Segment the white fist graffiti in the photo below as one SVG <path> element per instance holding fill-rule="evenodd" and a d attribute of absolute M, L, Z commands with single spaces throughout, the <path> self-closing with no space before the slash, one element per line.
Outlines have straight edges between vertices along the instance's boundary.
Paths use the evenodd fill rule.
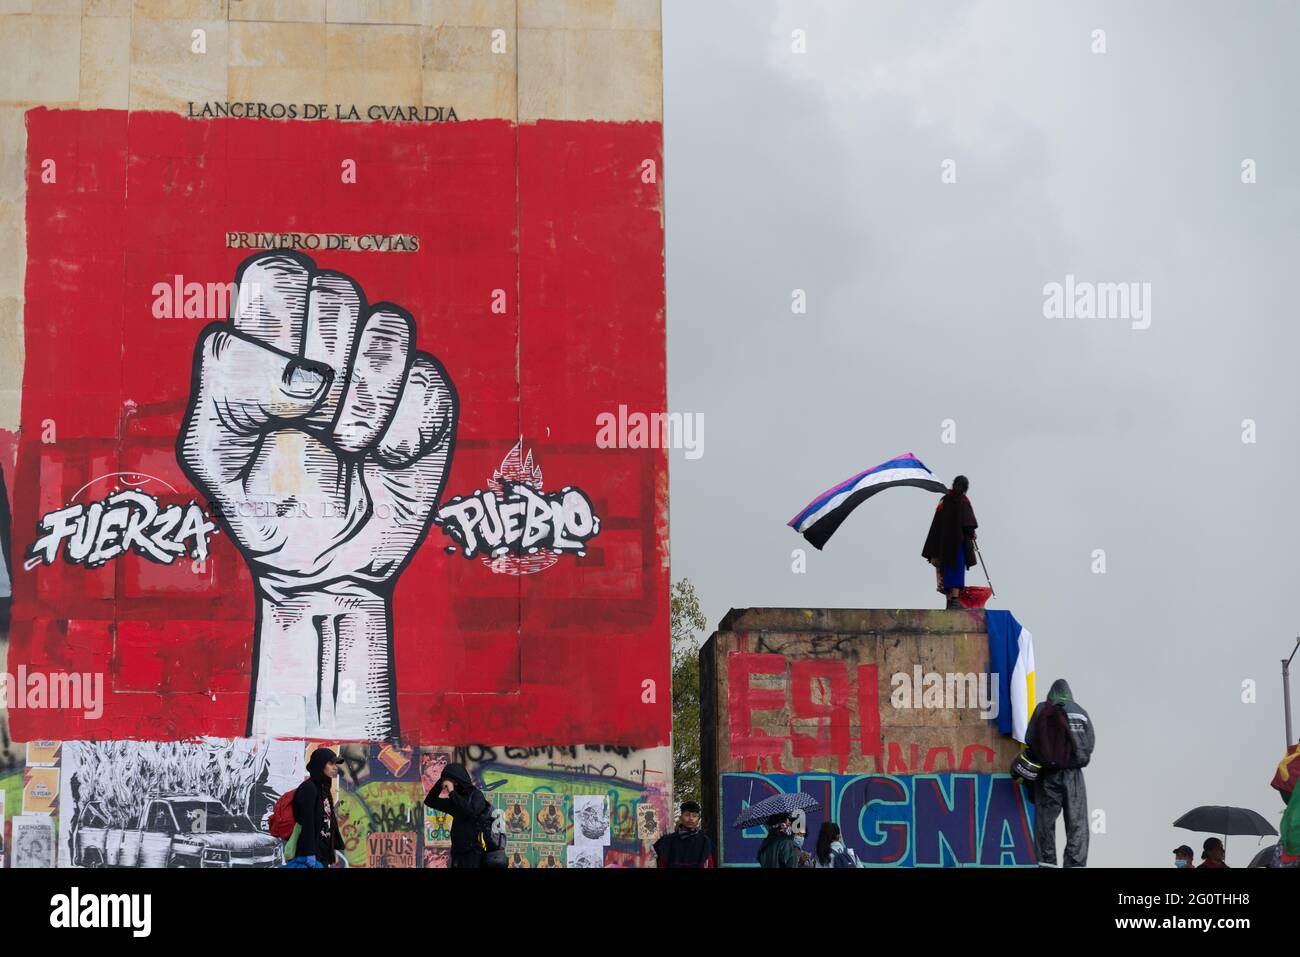
<path fill-rule="evenodd" d="M 414 348 L 415 326 L 408 312 L 386 302 L 369 307 L 357 283 L 340 273 L 317 269 L 312 259 L 297 253 L 278 250 L 246 259 L 236 276 L 237 298 L 230 321 L 212 323 L 200 334 L 195 352 L 190 400 L 177 448 L 180 466 L 205 496 L 249 566 L 259 598 L 248 733 L 376 740 L 398 736 L 392 657 L 391 596 L 398 576 L 430 527 L 452 455 L 458 412 L 456 393 L 437 359 Z"/>

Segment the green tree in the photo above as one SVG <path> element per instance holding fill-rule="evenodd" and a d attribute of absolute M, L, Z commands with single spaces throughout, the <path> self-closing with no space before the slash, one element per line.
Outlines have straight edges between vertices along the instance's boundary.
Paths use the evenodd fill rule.
<path fill-rule="evenodd" d="M 707 627 L 707 620 L 701 610 L 698 596 L 690 579 L 682 579 L 673 584 L 670 596 L 672 676 L 674 794 L 675 801 L 700 800 L 701 709 L 699 657 L 700 635 Z"/>

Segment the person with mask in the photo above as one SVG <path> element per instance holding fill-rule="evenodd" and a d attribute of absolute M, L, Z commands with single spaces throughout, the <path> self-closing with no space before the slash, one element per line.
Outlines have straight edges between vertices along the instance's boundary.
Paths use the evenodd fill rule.
<path fill-rule="evenodd" d="M 799 852 L 795 844 L 791 829 L 791 819 L 788 814 L 779 813 L 770 816 L 766 822 L 768 833 L 759 849 L 758 861 L 761 868 L 799 868 Z"/>
<path fill-rule="evenodd" d="M 331 748 L 319 747 L 312 752 L 306 766 L 308 777 L 296 789 L 292 802 L 295 825 L 293 835 L 286 845 L 287 866 L 315 868 L 336 866 L 337 852 L 344 848 L 338 825 L 332 785 L 342 761 Z"/>
<path fill-rule="evenodd" d="M 1194 853 L 1191 847 L 1187 845 L 1181 845 L 1174 850 L 1175 860 L 1174 866 L 1181 869 L 1188 869 L 1194 867 Z"/>
<path fill-rule="evenodd" d="M 1095 743 L 1095 731 L 1088 712 L 1074 701 L 1069 683 L 1063 678 L 1053 682 L 1045 701 L 1037 704 L 1026 729 L 1026 745 L 1029 753 L 1044 767 L 1035 786 L 1034 843 L 1039 865 L 1049 867 L 1057 866 L 1056 843 L 1056 822 L 1063 812 L 1067 839 L 1062 865 L 1069 868 L 1086 866 L 1089 841 L 1087 798 L 1083 770 L 1090 762 Z"/>
<path fill-rule="evenodd" d="M 450 863 L 453 868 L 482 868 L 485 851 L 480 835 L 490 826 L 492 811 L 490 803 L 473 781 L 465 767 L 458 763 L 449 763 L 425 799 L 425 805 L 452 817 Z"/>
<path fill-rule="evenodd" d="M 710 868 L 714 866 L 713 855 L 713 846 L 710 838 L 701 831 L 701 805 L 697 802 L 689 800 L 682 803 L 677 826 L 674 832 L 662 836 L 653 844 L 657 868 Z"/>
<path fill-rule="evenodd" d="M 965 585 L 965 572 L 976 564 L 975 539 L 978 525 L 969 498 L 965 495 L 970 485 L 967 477 L 959 475 L 954 478 L 951 489 L 939 500 L 921 555 L 935 567 L 938 589 L 947 596 L 946 609 L 953 610 L 962 608 L 960 594 Z"/>

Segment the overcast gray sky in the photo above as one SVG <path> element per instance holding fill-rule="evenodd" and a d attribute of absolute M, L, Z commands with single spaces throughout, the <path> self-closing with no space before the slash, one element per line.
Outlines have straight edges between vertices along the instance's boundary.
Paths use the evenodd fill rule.
<path fill-rule="evenodd" d="M 1090 866 L 1171 866 L 1173 846 L 1204 839 L 1169 823 L 1195 804 L 1251 806 L 1276 825 L 1282 804 L 1268 784 L 1284 746 L 1279 665 L 1300 633 L 1292 557 L 1300 463 L 1295 275 L 1300 235 L 1300 142 L 1293 98 L 1300 86 L 1297 3 L 809 2 L 805 0 L 664 0 L 667 280 L 670 410 L 704 413 L 704 457 L 671 456 L 672 576 L 696 582 L 712 629 L 730 606 L 940 607 L 932 573 L 918 556 L 935 497 L 914 489 L 890 490 L 861 507 L 819 554 L 784 524 L 818 492 L 899 452 L 912 451 L 944 480 L 967 473 L 997 599 L 1034 633 L 1040 690 L 1065 675 L 1098 727 L 1097 751 L 1086 775 L 1091 808 L 1105 810 L 1106 833 L 1092 835 Z M 1149 329 L 1121 319 L 1045 319 L 1043 286 L 1075 281 L 1151 283 Z M 1228 863 L 1244 867 L 1259 844 L 1241 837 L 1229 841 Z M 792 549 L 808 549 L 807 574 L 791 573 Z M 807 290 L 807 314 L 791 314 L 792 289 Z M 942 420 L 956 420 L 956 444 L 942 442 Z M 806 31 L 806 54 L 790 51 L 794 29 Z M 1106 574 L 1093 574 L 1093 550 L 1105 549 Z M 1256 162 L 1257 183 L 1242 184 L 1245 159 Z M 1093 30 L 1105 30 L 1106 53 L 1093 53 Z M 1256 422 L 1256 442 L 1243 442 L 1243 419 Z M 1255 703 L 1242 702 L 1245 681 L 1257 682 Z M 940 181 L 947 160 L 955 161 L 956 183 Z"/>

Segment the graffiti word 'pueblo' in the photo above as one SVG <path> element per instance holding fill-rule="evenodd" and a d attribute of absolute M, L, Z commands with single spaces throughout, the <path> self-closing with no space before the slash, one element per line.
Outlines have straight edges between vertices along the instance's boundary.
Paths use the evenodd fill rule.
<path fill-rule="evenodd" d="M 502 479 L 504 494 L 479 491 L 465 498 L 457 497 L 440 510 L 435 520 L 445 533 L 461 545 L 466 557 L 472 557 L 482 551 L 488 551 L 494 556 L 532 552 L 542 549 L 583 555 L 586 543 L 600 531 L 600 523 L 587 496 L 577 488 L 567 487 L 558 492 L 548 493 L 539 492 L 525 484 Z"/>
<path fill-rule="evenodd" d="M 208 538 L 216 529 L 196 502 L 160 508 L 155 497 L 135 490 L 122 490 L 88 506 L 78 503 L 46 514 L 38 524 L 39 537 L 28 549 L 28 567 L 52 564 L 63 545 L 67 562 L 95 567 L 130 551 L 161 564 L 170 564 L 178 557 L 188 554 L 196 560 L 205 560 L 208 550 Z"/>

